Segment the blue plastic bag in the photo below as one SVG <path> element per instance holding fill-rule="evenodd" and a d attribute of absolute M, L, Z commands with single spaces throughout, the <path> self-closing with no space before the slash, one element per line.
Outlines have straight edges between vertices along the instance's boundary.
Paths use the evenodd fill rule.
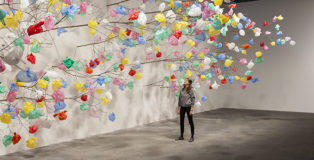
<path fill-rule="evenodd" d="M 120 6 L 116 8 L 116 13 L 119 14 L 126 15 L 126 9 Z"/>
<path fill-rule="evenodd" d="M 26 82 L 24 83 L 34 82 L 38 80 L 37 76 L 35 72 L 30 71 L 30 68 L 27 68 L 27 70 L 21 70 L 16 76 L 16 82 Z"/>

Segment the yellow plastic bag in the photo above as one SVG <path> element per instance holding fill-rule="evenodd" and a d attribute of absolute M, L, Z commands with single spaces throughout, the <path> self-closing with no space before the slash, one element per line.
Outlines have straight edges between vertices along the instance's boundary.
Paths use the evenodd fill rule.
<path fill-rule="evenodd" d="M 106 104 L 110 102 L 110 100 L 108 98 L 104 97 L 102 97 L 102 102 L 104 105 L 105 107 L 106 105 Z"/>
<path fill-rule="evenodd" d="M 42 88 L 47 89 L 47 88 L 49 84 L 49 82 L 45 80 L 41 79 L 40 79 L 37 81 L 39 86 Z"/>
<path fill-rule="evenodd" d="M 29 138 L 26 142 L 26 146 L 29 148 L 36 148 L 37 144 L 36 145 L 38 138 L 36 137 L 33 137 Z"/>
<path fill-rule="evenodd" d="M 26 102 L 25 101 L 24 106 L 23 108 L 25 113 L 28 114 L 30 114 L 28 113 L 36 108 L 31 104 L 33 103 L 30 102 Z"/>
<path fill-rule="evenodd" d="M 10 114 L 15 114 L 12 112 L 8 112 L 10 113 L 5 113 L 1 115 L 0 114 L 0 119 L 2 123 L 10 124 L 11 122 L 11 118 Z"/>

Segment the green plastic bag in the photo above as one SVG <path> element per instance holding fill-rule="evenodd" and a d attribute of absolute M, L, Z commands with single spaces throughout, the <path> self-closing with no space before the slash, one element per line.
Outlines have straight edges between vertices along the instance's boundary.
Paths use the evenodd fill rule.
<path fill-rule="evenodd" d="M 20 37 L 14 40 L 14 45 L 16 46 L 20 46 L 23 51 L 24 51 L 24 40 Z"/>
<path fill-rule="evenodd" d="M 193 63 L 192 63 L 194 67 L 198 67 L 199 65 L 199 61 L 193 61 Z"/>
<path fill-rule="evenodd" d="M 74 63 L 74 60 L 70 59 L 71 58 L 67 58 L 63 61 L 64 63 L 64 64 L 68 69 L 72 67 Z"/>
<path fill-rule="evenodd" d="M 22 118 L 26 118 L 27 116 L 24 110 L 23 110 L 22 111 L 21 110 L 19 114 Z"/>
<path fill-rule="evenodd" d="M 80 71 L 81 70 L 81 66 L 80 61 L 75 61 L 72 66 L 75 70 Z"/>
<path fill-rule="evenodd" d="M 48 82 L 50 82 L 50 78 L 48 76 L 44 76 L 42 79 Z"/>
<path fill-rule="evenodd" d="M 118 71 L 119 67 L 119 64 L 117 62 L 115 65 L 114 63 L 113 69 L 114 67 L 114 71 Z"/>
<path fill-rule="evenodd" d="M 85 111 L 88 110 L 88 104 L 83 103 L 83 104 L 80 105 L 80 109 L 81 111 Z"/>
<path fill-rule="evenodd" d="M 112 56 L 108 54 L 105 56 L 106 61 L 111 61 Z"/>
<path fill-rule="evenodd" d="M 41 116 L 42 116 L 42 114 L 40 110 L 36 107 L 35 109 L 29 112 L 28 117 L 30 119 L 35 119 Z"/>
<path fill-rule="evenodd" d="M 7 147 L 8 146 L 12 143 L 13 135 L 5 135 L 2 140 L 4 146 Z"/>
<path fill-rule="evenodd" d="M 164 79 L 165 81 L 169 82 L 170 80 L 169 76 L 165 76 Z"/>
<path fill-rule="evenodd" d="M 0 84 L 0 94 L 8 92 L 7 91 L 6 86 Z"/>
<path fill-rule="evenodd" d="M 109 77 L 105 77 L 105 84 L 109 84 L 111 82 L 111 78 Z"/>
<path fill-rule="evenodd" d="M 4 12 L 1 8 L 0 10 L 0 19 L 1 23 L 5 26 L 6 24 L 4 20 L 6 16 L 5 10 Z"/>
<path fill-rule="evenodd" d="M 35 44 L 32 46 L 31 51 L 33 53 L 39 53 L 40 51 L 40 47 L 36 41 Z"/>
<path fill-rule="evenodd" d="M 245 72 L 245 76 L 248 76 L 252 74 L 254 72 L 250 70 L 249 70 Z"/>
<path fill-rule="evenodd" d="M 134 88 L 134 84 L 131 80 L 131 82 L 128 82 L 127 85 L 129 89 L 133 89 Z"/>
<path fill-rule="evenodd" d="M 262 63 L 264 61 L 263 57 L 257 57 L 256 59 L 256 63 Z"/>

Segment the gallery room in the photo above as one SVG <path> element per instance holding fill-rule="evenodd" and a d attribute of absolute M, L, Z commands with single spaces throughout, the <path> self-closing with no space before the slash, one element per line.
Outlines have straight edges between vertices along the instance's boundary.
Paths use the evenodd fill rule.
<path fill-rule="evenodd" d="M 0 140 L 0 159 L 7 160 L 161 160 L 314 160 L 314 63 L 313 0 L 296 1 L 292 0 L 0 0 Z"/>

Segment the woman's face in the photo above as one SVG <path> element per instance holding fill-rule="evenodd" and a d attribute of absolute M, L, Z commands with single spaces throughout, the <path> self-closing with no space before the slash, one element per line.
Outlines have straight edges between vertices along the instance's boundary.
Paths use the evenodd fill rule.
<path fill-rule="evenodd" d="M 184 84 L 186 86 L 190 85 L 189 84 L 188 79 L 185 79 Z"/>

